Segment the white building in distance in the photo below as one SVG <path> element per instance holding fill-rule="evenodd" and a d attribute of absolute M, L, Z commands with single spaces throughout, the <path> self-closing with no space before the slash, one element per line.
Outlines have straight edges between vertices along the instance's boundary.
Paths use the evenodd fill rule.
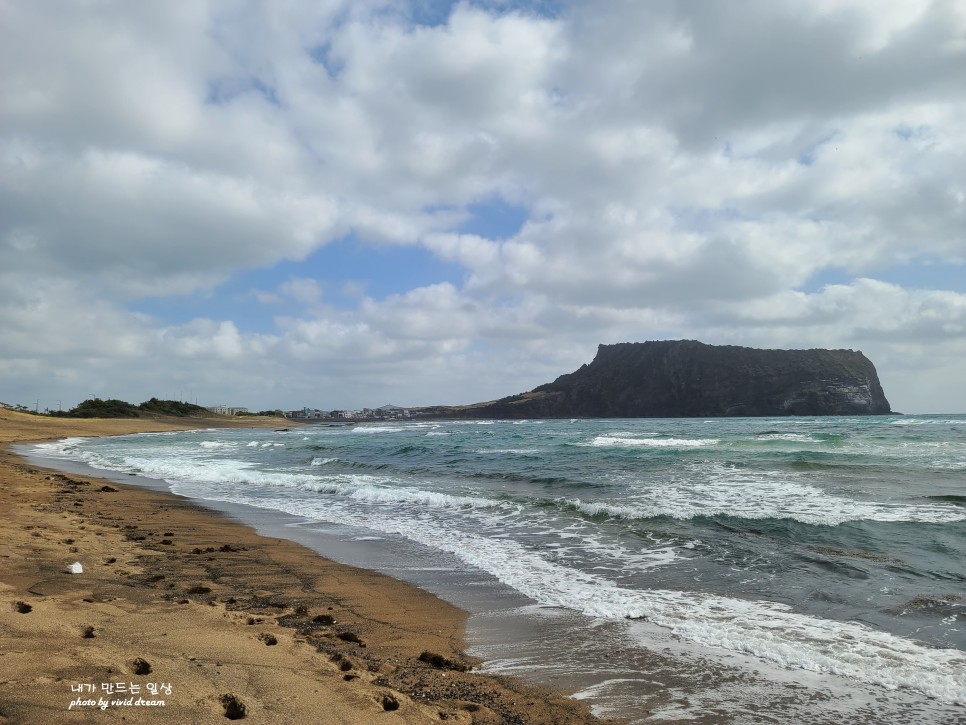
<path fill-rule="evenodd" d="M 217 414 L 232 416 L 249 412 L 247 407 L 216 406 L 215 406 L 207 407 L 207 411 Z"/>

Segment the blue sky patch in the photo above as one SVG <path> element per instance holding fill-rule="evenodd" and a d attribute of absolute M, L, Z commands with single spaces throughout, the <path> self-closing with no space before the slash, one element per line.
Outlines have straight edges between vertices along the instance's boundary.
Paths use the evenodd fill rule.
<path fill-rule="evenodd" d="M 283 261 L 268 269 L 243 270 L 212 291 L 197 292 L 191 295 L 154 298 L 137 301 L 128 307 L 134 311 L 154 316 L 167 324 L 182 324 L 199 317 L 234 321 L 240 330 L 267 333 L 275 330 L 274 318 L 278 316 L 302 316 L 305 312 L 304 302 L 286 297 L 279 291 L 282 285 L 294 279 L 313 279 L 322 290 L 322 303 L 342 309 L 356 309 L 360 297 L 358 291 L 368 297 L 379 300 L 420 287 L 446 282 L 461 286 L 465 272 L 459 265 L 441 260 L 421 247 L 362 244 L 351 236 L 324 246 L 302 261 Z M 280 300 L 270 303 L 260 301 L 258 292 L 277 295 Z"/>
<path fill-rule="evenodd" d="M 506 0 L 470 0 L 471 5 L 485 10 L 492 13 L 509 12 L 520 12 L 550 18 L 555 18 L 559 16 L 562 10 L 562 2 L 558 0 L 517 0 L 510 2 Z M 410 18 L 414 25 L 433 27 L 447 24 L 454 8 L 458 4 L 458 0 L 412 0 L 409 5 Z"/>
<path fill-rule="evenodd" d="M 366 295 L 375 299 L 383 299 L 394 294 L 401 294 L 415 288 L 443 282 L 461 285 L 464 269 L 456 264 L 441 260 L 424 248 L 411 246 L 361 244 L 351 235 L 344 239 L 324 246 L 302 262 L 283 262 L 272 269 L 278 285 L 293 277 L 308 277 L 318 280 L 332 296 L 326 296 L 327 303 L 343 306 L 354 306 L 347 297 L 340 305 L 339 291 L 347 281 L 364 286 Z"/>
<path fill-rule="evenodd" d="M 908 264 L 891 266 L 873 275 L 876 279 L 901 286 L 907 289 L 934 290 L 950 291 L 962 293 L 966 293 L 966 265 L 952 263 L 948 261 L 930 257 L 925 257 Z"/>
<path fill-rule="evenodd" d="M 331 43 L 327 43 L 314 47 L 307 50 L 308 54 L 315 62 L 324 67 L 330 78 L 337 79 L 345 67 L 343 62 L 332 58 L 331 53 Z"/>
<path fill-rule="evenodd" d="M 518 234 L 529 217 L 529 211 L 525 207 L 511 204 L 497 197 L 484 201 L 468 205 L 467 210 L 472 216 L 458 226 L 455 231 L 466 234 L 474 234 L 494 241 L 508 239 Z"/>
<path fill-rule="evenodd" d="M 797 289 L 808 294 L 818 293 L 825 287 L 829 285 L 848 285 L 855 279 L 855 275 L 849 273 L 843 269 L 835 267 L 829 267 L 820 270 L 809 278 L 806 283 Z"/>
<path fill-rule="evenodd" d="M 799 290 L 810 294 L 820 292 L 826 285 L 849 285 L 858 277 L 866 277 L 912 290 L 936 290 L 966 293 L 966 265 L 953 263 L 933 258 L 924 258 L 905 264 L 900 264 L 873 270 L 867 270 L 854 274 L 840 268 L 832 267 L 822 269 L 811 277 Z"/>

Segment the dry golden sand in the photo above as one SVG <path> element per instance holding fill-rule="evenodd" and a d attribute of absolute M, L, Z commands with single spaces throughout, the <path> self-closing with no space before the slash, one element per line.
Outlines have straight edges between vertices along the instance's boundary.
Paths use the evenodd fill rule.
<path fill-rule="evenodd" d="M 465 613 L 430 594 L 377 573 L 334 563 L 293 542 L 259 536 L 251 528 L 175 496 L 34 467 L 8 451 L 9 443 L 81 435 L 100 435 L 231 425 L 279 425 L 274 420 L 71 420 L 40 417 L 0 410 L 0 723 L 134 722 L 139 723 L 220 723 L 244 710 L 244 721 L 267 723 L 596 723 L 583 704 L 514 680 L 460 671 L 473 662 L 462 653 Z M 65 567 L 81 561 L 84 572 L 73 576 Z M 72 702 L 77 700 L 109 703 L 106 709 Z M 162 687 L 155 696 L 148 686 Z M 103 687 L 115 683 L 113 694 Z"/>

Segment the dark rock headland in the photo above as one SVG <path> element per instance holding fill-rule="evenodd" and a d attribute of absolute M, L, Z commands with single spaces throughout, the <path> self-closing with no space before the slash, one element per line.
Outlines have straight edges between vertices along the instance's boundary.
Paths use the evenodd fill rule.
<path fill-rule="evenodd" d="M 486 403 L 472 405 L 423 409 L 423 414 L 452 417 L 509 418 L 606 417 L 694 417 L 822 415 L 875 415 L 891 413 L 873 363 L 860 352 L 849 350 L 772 350 L 730 346 L 712 346 L 694 340 L 601 345 L 593 362 L 529 392 Z"/>

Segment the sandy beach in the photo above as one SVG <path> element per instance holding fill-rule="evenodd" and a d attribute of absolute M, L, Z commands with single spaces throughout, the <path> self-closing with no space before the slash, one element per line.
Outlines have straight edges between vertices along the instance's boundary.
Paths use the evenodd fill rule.
<path fill-rule="evenodd" d="M 47 418 L 0 409 L 0 723 L 104 722 L 213 723 L 234 719 L 270 723 L 597 723 L 584 704 L 515 680 L 473 673 L 474 660 L 463 655 L 466 613 L 425 592 L 380 574 L 331 562 L 293 541 L 263 537 L 248 527 L 177 497 L 86 476 L 61 473 L 31 465 L 8 450 L 12 443 L 58 438 L 222 426 L 278 426 L 278 420 L 184 419 L 85 420 Z M 82 573 L 68 573 L 73 562 L 81 563 Z"/>

